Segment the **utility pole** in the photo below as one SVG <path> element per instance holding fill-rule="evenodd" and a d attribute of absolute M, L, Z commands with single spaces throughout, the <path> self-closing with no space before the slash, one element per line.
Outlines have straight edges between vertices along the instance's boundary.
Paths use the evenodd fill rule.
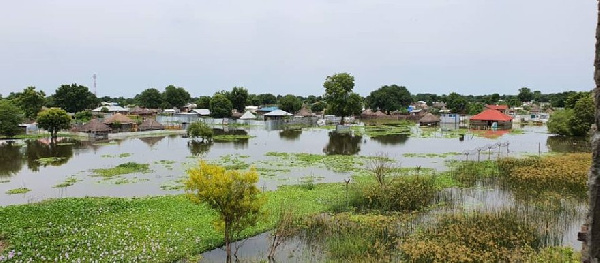
<path fill-rule="evenodd" d="M 94 95 L 97 96 L 97 86 L 96 84 L 97 76 L 95 72 L 93 75 L 93 81 Z"/>

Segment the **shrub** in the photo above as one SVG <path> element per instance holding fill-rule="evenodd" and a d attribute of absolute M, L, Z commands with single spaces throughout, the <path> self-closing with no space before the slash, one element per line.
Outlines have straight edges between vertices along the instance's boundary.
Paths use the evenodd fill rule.
<path fill-rule="evenodd" d="M 405 176 L 403 177 L 395 177 L 383 186 L 378 183 L 363 183 L 358 185 L 354 190 L 350 200 L 350 205 L 360 210 L 379 210 L 383 212 L 392 211 L 414 211 L 419 210 L 429 205 L 434 198 L 437 192 L 435 185 L 435 181 L 433 176 Z"/>

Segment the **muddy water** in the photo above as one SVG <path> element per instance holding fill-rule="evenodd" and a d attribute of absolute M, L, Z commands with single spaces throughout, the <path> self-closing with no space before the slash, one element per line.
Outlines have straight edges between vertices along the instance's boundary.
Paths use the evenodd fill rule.
<path fill-rule="evenodd" d="M 79 141 L 71 139 L 60 139 L 57 144 L 50 144 L 47 139 L 4 142 L 0 143 L 0 205 L 34 202 L 50 198 L 89 196 L 139 196 L 181 193 L 181 190 L 164 190 L 160 187 L 172 184 L 185 175 L 185 171 L 200 159 L 215 160 L 227 155 L 243 156 L 247 164 L 266 160 L 265 152 L 278 152 L 308 153 L 333 155 L 338 154 L 371 156 L 382 152 L 395 159 L 404 167 L 414 167 L 418 166 L 445 169 L 444 160 L 472 158 L 464 155 L 436 156 L 424 158 L 423 154 L 461 153 L 502 142 L 509 142 L 507 149 L 497 149 L 502 155 L 535 154 L 547 152 L 554 149 L 561 151 L 579 150 L 579 146 L 586 143 L 557 139 L 547 134 L 545 127 L 527 127 L 524 134 L 505 134 L 497 138 L 487 138 L 468 134 L 462 141 L 457 138 L 445 138 L 443 134 L 435 134 L 425 138 L 396 135 L 377 137 L 341 135 L 322 129 L 294 130 L 272 130 L 267 126 L 221 131 L 227 133 L 246 134 L 254 137 L 233 142 L 215 142 L 211 144 L 199 144 L 178 135 L 161 135 L 139 138 L 129 138 L 100 142 Z M 287 172 L 279 172 L 276 176 L 262 177 L 258 185 L 268 190 L 283 184 L 293 184 L 307 176 L 317 176 L 320 182 L 341 182 L 350 175 L 333 172 L 321 167 L 296 167 Z M 128 174 L 108 180 L 93 176 L 92 169 L 113 167 L 126 162 L 148 163 L 152 172 Z M 13 195 L 4 194 L 7 190 L 21 187 L 32 189 L 29 193 Z M 74 185 L 64 188 L 53 188 L 68 178 L 74 178 L 78 180 Z M 46 164 L 39 162 L 39 159 L 57 157 L 56 161 Z M 418 157 L 405 157 L 411 154 L 422 154 Z"/>

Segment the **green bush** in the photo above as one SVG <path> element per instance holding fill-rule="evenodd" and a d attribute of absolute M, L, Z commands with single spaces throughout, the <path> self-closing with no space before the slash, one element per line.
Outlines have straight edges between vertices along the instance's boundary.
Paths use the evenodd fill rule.
<path fill-rule="evenodd" d="M 351 206 L 361 210 L 378 210 L 383 212 L 396 211 L 417 211 L 429 205 L 435 197 L 438 190 L 435 185 L 435 178 L 432 176 L 399 176 L 394 178 L 384 185 L 376 183 L 362 183 L 356 186 L 353 190 L 349 202 Z"/>

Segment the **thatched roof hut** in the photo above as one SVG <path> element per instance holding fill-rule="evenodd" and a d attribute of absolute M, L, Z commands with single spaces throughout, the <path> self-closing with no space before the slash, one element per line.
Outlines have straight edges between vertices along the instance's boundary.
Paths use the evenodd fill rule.
<path fill-rule="evenodd" d="M 364 110 L 361 114 L 362 117 L 369 117 L 373 116 L 373 111 L 371 109 L 368 109 Z"/>
<path fill-rule="evenodd" d="M 237 119 L 239 119 L 242 115 L 243 117 L 243 114 L 236 111 L 237 112 L 233 112 L 231 116 L 232 118 Z"/>
<path fill-rule="evenodd" d="M 130 113 L 134 115 L 154 115 L 158 112 L 155 110 L 154 110 L 138 107 L 140 106 L 136 106 L 136 107 L 130 110 Z"/>
<path fill-rule="evenodd" d="M 297 116 L 308 117 L 312 116 L 312 114 L 306 107 L 302 107 L 300 111 L 295 115 Z"/>
<path fill-rule="evenodd" d="M 149 119 L 144 120 L 138 129 L 141 131 L 152 130 L 164 130 L 164 126 L 155 120 L 151 118 L 147 118 Z"/>
<path fill-rule="evenodd" d="M 118 123 L 122 125 L 133 124 L 135 124 L 135 122 L 126 116 L 120 113 L 117 113 L 104 120 L 103 124 L 109 124 L 107 125 Z"/>
<path fill-rule="evenodd" d="M 239 118 L 242 120 L 256 119 L 256 116 L 249 111 L 247 111 Z"/>
<path fill-rule="evenodd" d="M 379 110 L 372 115 L 374 116 L 379 116 L 377 117 L 382 116 L 386 116 L 388 115 L 384 113 L 380 110 Z"/>
<path fill-rule="evenodd" d="M 440 121 L 440 117 L 432 114 L 433 113 L 428 113 L 423 117 L 419 120 L 420 127 L 421 126 L 436 126 L 438 125 Z"/>
<path fill-rule="evenodd" d="M 79 132 L 94 133 L 101 133 L 110 132 L 111 128 L 105 124 L 102 123 L 96 119 L 93 119 L 78 129 Z"/>

